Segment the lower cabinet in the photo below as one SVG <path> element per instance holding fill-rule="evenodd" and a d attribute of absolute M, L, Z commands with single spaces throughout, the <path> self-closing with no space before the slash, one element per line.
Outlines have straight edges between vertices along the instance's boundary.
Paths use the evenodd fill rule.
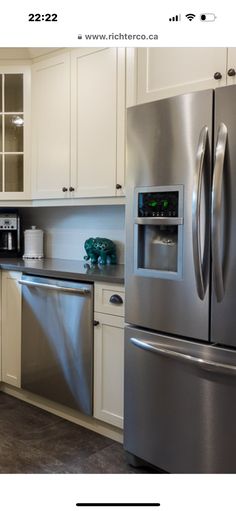
<path fill-rule="evenodd" d="M 123 405 L 124 383 L 124 331 L 123 302 L 119 303 L 118 297 L 123 300 L 124 294 L 124 290 L 123 286 L 114 286 L 111 284 L 95 284 L 95 314 L 94 318 L 95 322 L 94 333 L 94 415 L 96 418 L 121 428 L 123 427 Z M 101 312 L 103 309 L 106 313 Z M 113 298 L 116 297 L 116 302 Z M 110 313 L 107 313 L 108 309 Z"/>
<path fill-rule="evenodd" d="M 95 283 L 94 346 L 94 417 L 102 421 L 120 428 L 123 428 L 123 405 L 124 381 L 124 286 L 107 283 Z M 21 388 L 21 316 L 22 304 L 20 279 L 22 274 L 17 271 L 9 271 L 3 270 L 0 275 L 2 281 L 0 314 L 2 315 L 2 348 L 0 352 L 0 380 L 15 387 Z"/>
<path fill-rule="evenodd" d="M 17 387 L 21 387 L 21 288 L 19 282 L 22 273 L 11 271 L 2 271 L 2 381 Z"/>
<path fill-rule="evenodd" d="M 95 320 L 100 323 L 95 326 L 94 339 L 94 416 L 99 419 L 119 427 L 123 428 L 123 381 L 124 359 L 124 319 L 120 317 L 95 313 Z"/>

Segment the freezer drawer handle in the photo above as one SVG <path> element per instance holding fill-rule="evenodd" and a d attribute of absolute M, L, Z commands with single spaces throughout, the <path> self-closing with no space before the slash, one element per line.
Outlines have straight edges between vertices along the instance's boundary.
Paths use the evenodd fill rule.
<path fill-rule="evenodd" d="M 201 260 L 201 252 L 200 229 L 200 217 L 201 195 L 203 176 L 204 162 L 206 154 L 208 137 L 208 130 L 207 126 L 204 126 L 200 133 L 197 151 L 196 164 L 196 169 L 194 175 L 193 189 L 192 200 L 192 238 L 193 256 L 194 264 L 195 276 L 197 291 L 199 298 L 203 301 L 205 294 L 206 290 L 204 285 L 203 266 Z"/>
<path fill-rule="evenodd" d="M 227 137 L 227 128 L 224 123 L 220 123 L 217 139 L 215 155 L 215 163 L 213 175 L 212 198 L 212 251 L 213 273 L 214 286 L 216 295 L 217 302 L 221 302 L 224 295 L 223 272 L 221 260 L 221 240 L 220 229 L 221 221 L 222 199 L 222 187 L 224 166 Z"/>
<path fill-rule="evenodd" d="M 31 287 L 36 287 L 52 290 L 56 290 L 62 292 L 74 293 L 80 295 L 86 295 L 90 294 L 90 290 L 85 288 L 80 288 L 82 289 L 77 288 L 65 287 L 54 285 L 35 282 L 29 281 L 19 280 L 19 284 Z"/>
<path fill-rule="evenodd" d="M 185 362 L 189 362 L 196 365 L 201 367 L 203 369 L 210 371 L 222 373 L 227 373 L 236 374 L 236 366 L 233 365 L 220 363 L 199 358 L 194 357 L 194 356 L 181 353 L 167 349 L 163 347 L 157 347 L 150 343 L 146 341 L 131 337 L 130 341 L 133 345 L 144 350 L 149 351 L 153 353 L 162 355 L 171 358 Z"/>

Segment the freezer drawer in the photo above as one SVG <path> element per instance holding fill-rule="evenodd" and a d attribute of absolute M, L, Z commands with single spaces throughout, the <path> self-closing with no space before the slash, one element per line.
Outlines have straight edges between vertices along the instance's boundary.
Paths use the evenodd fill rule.
<path fill-rule="evenodd" d="M 236 352 L 209 345 L 180 340 L 166 336 L 162 336 L 139 329 L 127 327 L 125 341 L 125 398 L 124 447 L 126 451 L 170 473 L 236 473 L 236 409 L 235 405 L 236 395 Z"/>

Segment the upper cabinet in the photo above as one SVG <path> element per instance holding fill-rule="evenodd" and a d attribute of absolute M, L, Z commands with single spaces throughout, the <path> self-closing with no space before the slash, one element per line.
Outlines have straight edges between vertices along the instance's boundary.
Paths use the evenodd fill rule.
<path fill-rule="evenodd" d="M 236 84 L 236 49 L 235 47 L 233 48 L 228 48 L 227 53 L 227 74 L 226 79 L 227 85 L 231 85 Z"/>
<path fill-rule="evenodd" d="M 33 127 L 33 153 L 32 157 L 33 177 L 33 198 L 111 197 L 124 194 L 125 134 L 125 49 L 110 48 L 100 49 L 89 49 L 71 50 L 33 65 Z"/>
<path fill-rule="evenodd" d="M 0 67 L 0 199 L 10 201 L 22 199 L 67 199 L 67 204 L 74 199 L 80 199 L 74 203 L 86 203 L 87 198 L 100 203 L 123 202 L 125 193 L 125 107 L 134 105 L 193 91 L 228 85 L 236 84 L 236 48 L 153 48 L 81 48 L 60 50 L 37 58 L 32 65 L 11 64 Z M 120 197 L 118 201 L 112 198 Z"/>
<path fill-rule="evenodd" d="M 64 188 L 68 191 L 70 175 L 70 57 L 69 53 L 63 53 L 34 64 L 32 70 L 32 172 L 33 198 L 64 198 L 65 194 Z"/>
<path fill-rule="evenodd" d="M 89 51 L 74 50 L 72 54 L 71 66 L 72 86 L 72 164 L 71 181 L 77 197 L 99 197 L 120 195 L 124 193 L 124 157 L 125 135 L 124 129 L 125 107 L 125 49 L 108 48 L 93 52 Z"/>
<path fill-rule="evenodd" d="M 30 141 L 29 137 L 30 125 L 30 68 L 21 66 L 17 67 L 10 67 L 0 68 L 0 198 L 6 200 L 20 199 L 29 197 L 30 190 L 29 167 L 29 153 Z"/>
<path fill-rule="evenodd" d="M 236 50 L 232 48 L 140 48 L 136 50 L 128 50 L 127 69 L 128 73 L 127 102 L 129 106 L 136 104 L 152 101 L 188 92 L 217 87 L 236 83 L 234 72 L 236 68 Z"/>

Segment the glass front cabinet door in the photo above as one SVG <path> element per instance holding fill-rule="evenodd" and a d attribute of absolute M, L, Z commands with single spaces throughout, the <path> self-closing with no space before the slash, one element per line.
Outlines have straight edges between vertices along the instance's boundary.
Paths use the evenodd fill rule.
<path fill-rule="evenodd" d="M 23 70 L 21 69 L 14 70 L 10 69 L 0 70 L 0 199 L 5 199 L 28 198 L 29 190 L 28 171 L 29 125 L 30 91 L 30 72 L 28 68 Z"/>

